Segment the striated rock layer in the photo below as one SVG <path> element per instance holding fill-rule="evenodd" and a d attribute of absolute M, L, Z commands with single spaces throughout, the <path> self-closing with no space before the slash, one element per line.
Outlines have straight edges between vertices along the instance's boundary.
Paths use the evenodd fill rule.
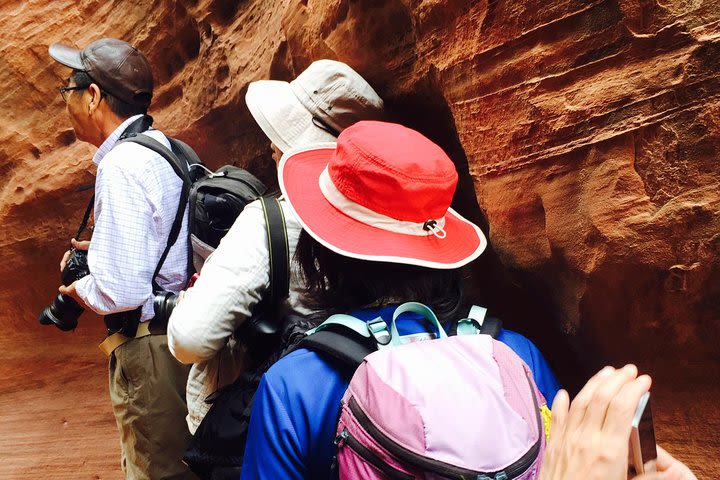
<path fill-rule="evenodd" d="M 710 476 L 720 444 L 718 411 L 720 370 L 720 172 L 717 162 L 720 134 L 720 7 L 710 0 L 493 1 L 427 0 L 323 0 L 67 1 L 7 1 L 0 3 L 0 106 L 5 120 L 0 124 L 0 245 L 5 256 L 0 266 L 0 374 L 0 477 L 119 478 L 117 439 L 105 386 L 104 357 L 93 345 L 103 337 L 99 319 L 86 313 L 77 332 L 68 335 L 37 325 L 36 314 L 54 297 L 58 281 L 57 263 L 82 214 L 90 192 L 75 189 L 93 181 L 92 148 L 76 141 L 57 91 L 69 72 L 49 59 L 46 45 L 59 40 L 82 46 L 104 35 L 132 41 L 151 58 L 158 86 L 152 111 L 158 127 L 191 143 L 211 167 L 231 162 L 246 167 L 268 182 L 274 177 L 266 139 L 252 121 L 243 101 L 248 82 L 261 78 L 290 79 L 316 58 L 335 58 L 351 64 L 375 86 L 390 108 L 390 118 L 417 128 L 443 146 L 455 159 L 462 178 L 454 206 L 489 230 L 493 249 L 470 269 L 475 300 L 489 305 L 513 327 L 537 341 L 570 386 L 601 363 L 634 361 L 654 376 L 658 439 L 697 470 L 699 477 Z"/>

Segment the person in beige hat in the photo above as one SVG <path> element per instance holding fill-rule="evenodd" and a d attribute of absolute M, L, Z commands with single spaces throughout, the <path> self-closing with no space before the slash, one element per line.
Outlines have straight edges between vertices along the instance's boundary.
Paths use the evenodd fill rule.
<path fill-rule="evenodd" d="M 269 255 L 267 250 L 266 223 L 258 201 L 245 208 L 213 254 L 207 260 L 197 281 L 175 308 L 169 321 L 168 334 L 170 350 L 182 363 L 193 363 L 187 386 L 188 426 L 191 432 L 195 431 L 209 408 L 204 398 L 233 381 L 244 367 L 242 355 L 234 356 L 227 351 L 238 339 L 231 339 L 234 331 L 250 317 L 254 307 L 266 295 L 269 284 Z M 383 101 L 369 84 L 347 64 L 331 60 L 320 60 L 314 62 L 293 81 L 260 80 L 250 84 L 246 96 L 246 103 L 253 117 L 271 142 L 274 151 L 273 158 L 279 162 L 279 152 L 319 142 L 334 142 L 338 133 L 359 120 L 381 118 L 383 114 Z M 291 266 L 289 296 L 284 304 L 287 309 L 307 313 L 302 304 L 302 288 L 295 267 Z M 286 203 L 281 201 L 289 242 L 289 254 L 291 259 L 302 227 Z"/>
<path fill-rule="evenodd" d="M 153 280 L 155 268 L 166 245 L 180 197 L 182 183 L 168 163 L 158 154 L 138 144 L 119 141 L 130 135 L 145 135 L 169 147 L 167 136 L 151 127 L 153 119 L 147 115 L 153 92 L 153 79 L 150 64 L 142 53 L 127 42 L 104 37 L 81 50 L 61 44 L 50 44 L 49 54 L 56 61 L 72 70 L 69 80 L 60 91 L 77 138 L 98 148 L 92 160 L 97 166 L 94 201 L 94 228 L 91 241 L 72 239 L 73 253 L 67 252 L 61 262 L 61 272 L 69 258 L 77 258 L 77 250 L 87 250 L 89 274 L 60 289 L 61 293 L 103 316 L 108 330 L 105 346 L 112 338 L 119 341 L 105 350 L 109 355 L 109 391 L 121 439 L 121 464 L 126 479 L 196 479 L 180 459 L 190 437 L 182 422 L 186 412 L 184 389 L 189 369 L 175 360 L 168 350 L 166 335 L 150 334 L 147 326 L 153 315 Z M 187 234 L 180 233 L 156 279 L 163 289 L 178 292 L 187 282 Z M 64 330 L 75 328 L 76 318 L 69 324 L 63 315 L 50 315 L 40 323 L 52 323 Z M 181 230 L 187 232 L 186 219 Z M 90 212 L 88 207 L 84 224 Z"/>
<path fill-rule="evenodd" d="M 251 83 L 246 94 L 246 103 L 253 117 L 266 135 L 279 151 L 284 152 L 292 148 L 320 142 L 334 142 L 340 132 L 360 120 L 377 120 L 382 118 L 383 102 L 370 85 L 359 75 L 346 64 L 331 60 L 319 60 L 314 62 L 294 80 L 289 82 L 266 80 Z"/>

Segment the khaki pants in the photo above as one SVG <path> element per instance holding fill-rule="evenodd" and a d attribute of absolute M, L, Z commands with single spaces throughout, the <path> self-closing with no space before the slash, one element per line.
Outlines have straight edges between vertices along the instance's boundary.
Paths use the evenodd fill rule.
<path fill-rule="evenodd" d="M 121 464 L 126 480 L 197 479 L 180 459 L 191 437 L 186 425 L 185 385 L 190 367 L 181 364 L 169 353 L 166 335 L 150 335 L 131 340 L 120 346 L 111 354 L 109 362 L 109 392 L 121 438 Z"/>

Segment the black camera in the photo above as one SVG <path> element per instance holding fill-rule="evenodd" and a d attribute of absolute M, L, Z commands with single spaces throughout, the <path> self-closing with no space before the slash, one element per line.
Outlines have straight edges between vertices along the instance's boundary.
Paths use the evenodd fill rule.
<path fill-rule="evenodd" d="M 172 292 L 164 291 L 155 295 L 153 305 L 154 312 L 155 316 L 152 320 L 149 326 L 151 330 L 161 331 L 166 329 L 168 322 L 173 310 L 178 302 L 178 295 Z"/>
<path fill-rule="evenodd" d="M 39 322 L 44 325 L 49 325 L 53 324 L 62 331 L 70 331 L 76 328 L 78 318 L 85 309 L 71 297 L 67 295 L 61 294 L 54 299 L 52 303 L 41 312 L 38 318 Z M 61 274 L 61 280 L 64 286 L 70 286 L 73 282 L 90 274 L 87 261 L 87 252 L 82 250 L 72 249 L 64 269 Z"/>

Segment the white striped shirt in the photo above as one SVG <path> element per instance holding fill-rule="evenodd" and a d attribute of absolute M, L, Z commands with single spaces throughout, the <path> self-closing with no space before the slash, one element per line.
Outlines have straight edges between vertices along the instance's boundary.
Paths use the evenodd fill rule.
<path fill-rule="evenodd" d="M 126 143 L 113 148 L 123 132 L 138 116 L 134 116 L 122 123 L 100 146 L 93 159 L 98 168 L 95 185 L 94 219 L 95 224 L 88 255 L 90 274 L 77 282 L 77 292 L 89 308 L 102 315 L 131 310 L 143 305 L 141 320 L 148 320 L 154 316 L 153 307 L 152 276 L 165 246 L 177 211 L 182 183 L 166 160 L 154 152 L 138 144 Z M 187 280 L 187 209 L 178 239 L 171 249 L 157 278 L 158 284 L 166 290 L 177 292 L 184 288 Z M 145 134 L 169 147 L 168 139 L 159 130 L 148 130 Z"/>

